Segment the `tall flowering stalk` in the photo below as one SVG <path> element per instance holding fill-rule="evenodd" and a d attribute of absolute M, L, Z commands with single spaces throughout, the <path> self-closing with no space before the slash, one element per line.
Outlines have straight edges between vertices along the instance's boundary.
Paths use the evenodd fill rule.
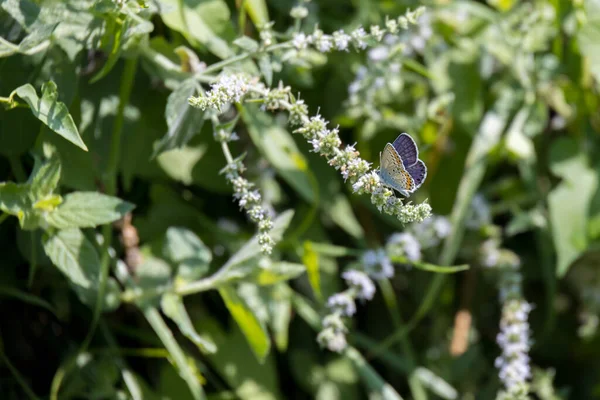
<path fill-rule="evenodd" d="M 499 299 L 502 305 L 502 314 L 500 322 L 500 331 L 497 336 L 497 342 L 501 349 L 501 355 L 496 359 L 495 364 L 499 371 L 499 378 L 505 387 L 497 395 L 497 400 L 529 399 L 531 371 L 529 352 L 531 345 L 531 335 L 528 317 L 533 307 L 523 296 L 522 287 L 522 275 L 520 269 L 520 261 L 516 254 L 506 249 L 499 249 L 497 243 L 491 239 L 482 244 L 482 265 L 489 268 L 498 268 L 501 272 L 499 287 Z"/>

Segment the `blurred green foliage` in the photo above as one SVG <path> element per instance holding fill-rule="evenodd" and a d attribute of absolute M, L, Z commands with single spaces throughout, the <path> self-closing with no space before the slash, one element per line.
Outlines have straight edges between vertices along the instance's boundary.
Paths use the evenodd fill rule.
<path fill-rule="evenodd" d="M 515 262 L 524 299 L 535 305 L 529 320 L 532 338 L 529 395 L 508 398 L 589 399 L 600 397 L 600 337 L 597 331 L 600 306 L 599 242 L 600 238 L 600 107 L 600 2 L 596 0 L 469 1 L 267 0 L 0 0 L 0 255 L 0 398 L 5 399 L 362 399 L 493 399 L 504 384 L 493 362 L 500 353 L 496 340 L 503 313 L 501 274 L 490 265 Z M 287 124 L 287 116 L 256 99 L 226 107 L 221 114 L 189 107 L 188 98 L 206 94 L 221 74 L 242 72 L 304 100 L 311 116 L 319 114 L 339 127 L 339 137 L 377 167 L 380 149 L 404 130 L 414 137 L 429 171 L 425 183 L 409 200 L 417 204 L 428 201 L 436 216 L 448 216 L 448 231 L 437 237 L 424 225 L 403 226 L 396 218 L 380 212 L 368 196 L 360 195 Z M 367 268 L 369 257 L 395 263 L 395 274 L 377 280 L 377 293 L 371 302 L 359 302 L 356 317 L 345 320 L 348 345 L 340 354 L 321 348 L 317 340 L 329 297 L 344 290 L 343 270 Z M 331 51 L 298 41 L 301 33 L 357 32 L 358 27 L 382 26 L 399 16 L 406 26 L 397 34 L 365 42 L 365 51 Z M 273 253 L 264 255 L 264 239 L 233 200 L 241 200 L 226 178 L 227 167 L 243 161 L 243 175 L 261 195 L 261 205 L 272 218 Z M 418 258 L 399 246 L 406 237 L 392 235 L 401 231 L 418 239 Z M 403 14 L 424 4 L 428 10 L 414 22 Z M 240 137 L 228 143 L 218 140 L 218 134 Z M 468 323 L 462 324 L 459 309 L 468 313 Z"/>

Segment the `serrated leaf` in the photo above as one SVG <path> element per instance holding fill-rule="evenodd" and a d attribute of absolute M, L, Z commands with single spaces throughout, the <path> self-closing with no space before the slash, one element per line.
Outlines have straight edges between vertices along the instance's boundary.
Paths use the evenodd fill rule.
<path fill-rule="evenodd" d="M 247 36 L 242 36 L 233 41 L 234 46 L 235 45 L 246 52 L 255 52 L 259 47 L 259 43 Z"/>
<path fill-rule="evenodd" d="M 175 294 L 167 293 L 161 298 L 161 307 L 164 313 L 176 323 L 182 333 L 199 347 L 202 352 L 211 354 L 217 351 L 216 345 L 213 342 L 206 338 L 201 337 L 196 331 L 192 323 L 186 310 L 181 297 Z"/>
<path fill-rule="evenodd" d="M 269 352 L 270 348 L 270 341 L 266 329 L 258 318 L 251 309 L 237 293 L 235 288 L 226 285 L 219 288 L 219 292 L 227 308 L 238 325 L 244 334 L 253 351 L 258 361 L 262 363 Z"/>
<path fill-rule="evenodd" d="M 44 250 L 55 266 L 73 283 L 83 288 L 91 288 L 93 283 L 96 279 L 100 266 L 100 261 L 96 250 L 79 229 L 68 229 L 59 231 L 44 240 Z"/>
<path fill-rule="evenodd" d="M 296 278 L 306 271 L 305 265 L 301 264 L 286 262 L 280 261 L 282 262 L 276 262 L 266 267 L 260 267 L 254 269 L 253 276 L 254 281 L 259 285 L 265 286 L 274 284 Z"/>
<path fill-rule="evenodd" d="M 236 265 L 238 265 L 260 254 L 261 254 L 261 247 L 258 241 L 258 236 L 255 235 L 239 250 L 229 259 L 223 268 L 230 268 Z M 283 235 L 283 233 L 287 228 L 292 219 L 294 214 L 294 210 L 287 210 L 280 214 L 273 222 L 273 228 L 270 232 L 272 239 L 276 242 L 280 241 Z"/>
<path fill-rule="evenodd" d="M 73 192 L 65 196 L 63 203 L 52 212 L 45 216 L 47 222 L 58 229 L 93 227 L 113 222 L 121 218 L 134 209 L 134 205 L 118 198 L 95 192 Z"/>
<path fill-rule="evenodd" d="M 204 121 L 204 112 L 198 109 L 192 108 L 188 103 L 189 97 L 196 95 L 199 88 L 198 84 L 195 79 L 189 79 L 184 81 L 169 95 L 165 112 L 165 117 L 168 126 L 168 130 L 164 137 L 156 144 L 152 157 L 153 158 L 166 151 L 185 146 L 194 136 L 201 131 Z"/>
<path fill-rule="evenodd" d="M 77 146 L 86 151 L 88 150 L 80 136 L 76 126 L 65 104 L 59 101 L 56 84 L 50 80 L 42 86 L 42 97 L 40 98 L 31 84 L 25 84 L 14 90 L 12 94 L 15 94 L 27 102 L 34 116 L 55 132 Z"/>

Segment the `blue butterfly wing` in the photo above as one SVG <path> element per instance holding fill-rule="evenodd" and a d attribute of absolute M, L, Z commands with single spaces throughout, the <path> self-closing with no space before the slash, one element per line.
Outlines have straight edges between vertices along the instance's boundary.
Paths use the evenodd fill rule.
<path fill-rule="evenodd" d="M 402 160 L 392 145 L 388 143 L 385 147 L 381 155 L 380 164 L 380 176 L 384 184 L 396 190 L 405 196 L 409 196 L 409 193 L 415 190 L 415 184 L 410 174 L 406 169 Z"/>
<path fill-rule="evenodd" d="M 427 174 L 427 168 L 422 160 L 418 160 L 415 164 L 408 167 L 406 169 L 414 181 L 415 187 L 414 191 L 423 183 L 426 178 Z"/>
<path fill-rule="evenodd" d="M 406 133 L 401 133 L 396 139 L 393 143 L 394 148 L 403 161 L 405 166 L 412 166 L 417 162 L 418 158 L 418 149 L 416 144 L 414 140 Z"/>

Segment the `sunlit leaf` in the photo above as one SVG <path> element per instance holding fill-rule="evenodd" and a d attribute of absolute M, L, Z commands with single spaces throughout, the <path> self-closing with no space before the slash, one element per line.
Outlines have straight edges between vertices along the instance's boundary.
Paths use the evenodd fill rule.
<path fill-rule="evenodd" d="M 124 215 L 133 210 L 134 205 L 118 198 L 95 192 L 73 192 L 65 196 L 63 203 L 52 212 L 48 213 L 45 217 L 47 222 L 51 225 L 60 229 L 92 227 L 113 222 L 123 217 Z"/>
<path fill-rule="evenodd" d="M 182 333 L 198 346 L 203 352 L 212 353 L 216 352 L 217 348 L 213 342 L 206 338 L 201 337 L 196 331 L 191 321 L 180 296 L 168 293 L 162 296 L 161 305 L 163 312 L 177 324 Z"/>
<path fill-rule="evenodd" d="M 53 81 L 49 81 L 42 86 L 42 97 L 40 98 L 31 84 L 26 84 L 16 89 L 12 92 L 27 102 L 34 116 L 44 123 L 52 130 L 80 148 L 86 151 L 88 150 L 81 138 L 74 122 L 65 104 L 58 100 L 57 88 Z"/>
<path fill-rule="evenodd" d="M 270 350 L 270 341 L 266 330 L 262 323 L 238 294 L 234 288 L 230 286 L 223 286 L 219 288 L 219 292 L 229 311 L 236 322 L 244 334 L 256 357 L 262 363 Z"/>

